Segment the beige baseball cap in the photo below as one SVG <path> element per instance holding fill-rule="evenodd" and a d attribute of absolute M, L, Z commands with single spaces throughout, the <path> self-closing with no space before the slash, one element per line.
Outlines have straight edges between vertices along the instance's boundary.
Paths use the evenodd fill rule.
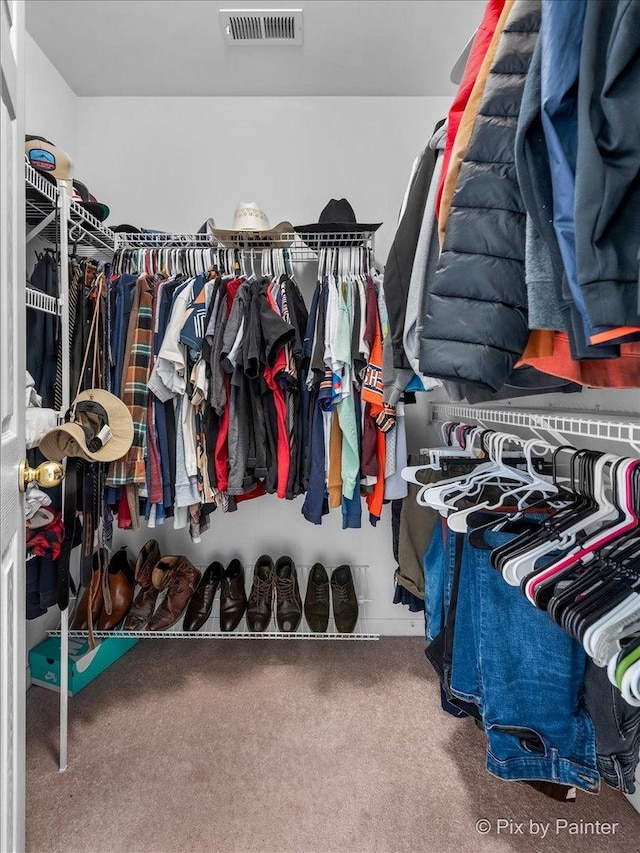
<path fill-rule="evenodd" d="M 73 179 L 73 165 L 70 156 L 47 140 L 38 136 L 26 136 L 25 151 L 31 166 L 37 170 L 52 176 L 58 184 L 64 184 L 71 198 L 74 194 Z"/>

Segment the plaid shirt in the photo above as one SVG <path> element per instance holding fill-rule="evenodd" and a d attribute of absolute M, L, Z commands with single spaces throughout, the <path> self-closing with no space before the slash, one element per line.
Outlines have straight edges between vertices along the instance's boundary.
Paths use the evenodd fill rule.
<path fill-rule="evenodd" d="M 130 317 L 122 376 L 121 395 L 132 416 L 134 428 L 134 436 L 132 445 L 127 455 L 111 464 L 106 485 L 117 486 L 132 484 L 144 484 L 146 480 L 145 462 L 146 448 L 148 383 L 151 367 L 153 328 L 152 308 L 155 277 L 144 275 L 138 279 Z"/>

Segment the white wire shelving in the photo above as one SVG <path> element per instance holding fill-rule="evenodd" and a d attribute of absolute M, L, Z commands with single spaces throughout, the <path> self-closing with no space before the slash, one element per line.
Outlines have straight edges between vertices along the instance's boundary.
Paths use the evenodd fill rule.
<path fill-rule="evenodd" d="M 61 194 L 56 186 L 47 180 L 35 169 L 29 163 L 25 163 L 26 195 L 26 217 L 27 243 L 37 237 L 56 246 L 61 242 Z M 104 255 L 110 257 L 115 250 L 116 236 L 112 231 L 75 201 L 67 198 L 67 234 L 70 248 L 79 254 Z"/>
<path fill-rule="evenodd" d="M 222 250 L 237 249 L 245 253 L 260 255 L 265 250 L 287 250 L 292 262 L 317 261 L 320 250 L 326 248 L 349 248 L 360 247 L 374 250 L 374 231 L 313 233 L 283 232 L 272 238 L 266 238 L 258 232 L 245 232 L 239 231 L 219 239 L 214 234 L 206 233 L 159 233 L 155 232 L 133 233 L 115 233 L 117 250 L 188 248 L 212 248 Z"/>
<path fill-rule="evenodd" d="M 56 316 L 61 315 L 61 301 L 56 297 L 50 296 L 34 288 L 27 286 L 25 294 L 26 307 Z"/>
<path fill-rule="evenodd" d="M 484 425 L 493 424 L 531 430 L 537 433 L 545 433 L 566 444 L 568 437 L 616 442 L 630 446 L 636 453 L 640 453 L 640 418 L 632 414 L 604 414 L 600 417 L 590 417 L 583 413 L 553 413 L 512 408 L 501 409 L 443 403 L 429 403 L 428 408 L 428 419 L 440 422 L 448 420 L 474 420 Z"/>
<path fill-rule="evenodd" d="M 55 249 L 58 263 L 59 297 L 48 296 L 29 286 L 25 287 L 25 302 L 27 307 L 58 316 L 60 320 L 60 338 L 62 342 L 69 342 L 69 259 L 72 254 L 110 260 L 115 250 L 116 241 L 114 233 L 79 204 L 72 200 L 65 189 L 49 181 L 25 161 L 26 203 L 26 243 L 30 243 L 36 239 L 47 243 Z M 62 773 L 67 767 L 68 733 L 68 666 L 61 666 L 60 686 L 59 768 Z M 70 403 L 70 359 L 67 351 L 62 358 L 62 412 L 66 411 Z M 61 610 L 60 645 L 61 660 L 68 660 L 68 638 L 69 606 Z"/>
<path fill-rule="evenodd" d="M 358 603 L 359 613 L 354 632 L 350 633 L 339 632 L 336 627 L 332 610 L 330 609 L 328 628 L 325 633 L 317 633 L 310 630 L 303 615 L 298 631 L 292 632 L 282 632 L 277 629 L 275 621 L 275 606 L 271 622 L 265 632 L 253 632 L 248 629 L 244 616 L 234 632 L 225 632 L 220 630 L 219 597 L 215 599 L 211 615 L 200 631 L 191 632 L 182 630 L 182 617 L 174 627 L 164 631 L 126 631 L 121 628 L 107 631 L 94 630 L 93 634 L 96 639 L 116 638 L 214 640 L 253 640 L 374 641 L 379 639 L 380 634 L 366 630 L 369 622 L 367 605 L 373 602 L 368 593 L 367 565 L 350 564 Z M 297 565 L 298 579 L 303 600 L 312 565 Z M 68 636 L 73 639 L 88 639 L 88 631 L 70 629 Z M 245 565 L 245 576 L 249 582 L 253 571 L 253 565 Z M 61 630 L 50 630 L 47 635 L 55 637 L 61 635 Z M 326 566 L 329 577 L 334 567 Z M 160 602 L 166 593 L 162 593 L 157 601 Z M 198 566 L 200 571 L 204 571 L 205 566 Z"/>
<path fill-rule="evenodd" d="M 379 641 L 379 634 L 373 633 L 341 633 L 337 632 L 315 633 L 311 631 L 284 632 L 274 631 L 257 632 L 245 631 L 224 632 L 220 631 L 196 631 L 192 632 L 180 631 L 104 631 L 94 630 L 95 639 L 115 638 L 161 639 L 222 640 L 270 640 L 355 641 Z M 88 631 L 79 631 L 69 630 L 69 639 L 88 639 Z M 61 631 L 48 631 L 49 636 L 60 636 Z"/>

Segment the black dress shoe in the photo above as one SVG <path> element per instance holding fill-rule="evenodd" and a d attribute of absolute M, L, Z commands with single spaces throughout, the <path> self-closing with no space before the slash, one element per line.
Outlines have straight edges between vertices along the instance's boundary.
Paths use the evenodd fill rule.
<path fill-rule="evenodd" d="M 337 631 L 341 633 L 352 633 L 356 625 L 358 617 L 358 603 L 351 570 L 349 565 L 341 565 L 332 572 L 331 583 L 334 617 Z"/>
<path fill-rule="evenodd" d="M 255 564 L 251 590 L 247 610 L 247 626 L 251 632 L 264 632 L 270 624 L 272 613 L 272 606 L 274 586 L 274 565 L 272 559 L 267 555 L 262 555 Z"/>
<path fill-rule="evenodd" d="M 326 632 L 328 625 L 330 602 L 329 580 L 326 570 L 321 564 L 315 563 L 312 568 L 308 579 L 304 605 L 304 611 L 307 623 L 313 632 L 322 633 Z"/>
<path fill-rule="evenodd" d="M 234 559 L 223 573 L 221 584 L 220 615 L 220 629 L 224 632 L 230 632 L 235 630 L 245 613 L 247 605 L 247 599 L 245 589 L 245 580 L 244 567 L 238 559 Z"/>
<path fill-rule="evenodd" d="M 275 565 L 276 611 L 276 619 L 279 630 L 283 632 L 296 632 L 302 617 L 302 604 L 295 565 L 290 557 L 285 556 L 278 559 Z"/>
<path fill-rule="evenodd" d="M 189 602 L 184 617 L 183 630 L 188 632 L 197 631 L 206 623 L 210 616 L 218 586 L 221 580 L 224 568 L 220 562 L 214 561 L 208 567 L 203 574 L 201 580 Z"/>

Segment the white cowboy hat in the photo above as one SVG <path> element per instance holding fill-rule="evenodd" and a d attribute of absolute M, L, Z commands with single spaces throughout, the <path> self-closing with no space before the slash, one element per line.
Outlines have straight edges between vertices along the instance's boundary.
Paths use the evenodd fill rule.
<path fill-rule="evenodd" d="M 268 218 L 257 202 L 242 202 L 237 207 L 235 211 L 232 229 L 223 229 L 213 228 L 213 233 L 223 245 L 233 248 L 242 248 L 250 239 L 253 247 L 260 248 L 254 241 L 264 242 L 264 248 L 279 248 L 288 246 L 293 240 L 293 225 L 287 221 L 280 222 L 271 229 Z"/>

